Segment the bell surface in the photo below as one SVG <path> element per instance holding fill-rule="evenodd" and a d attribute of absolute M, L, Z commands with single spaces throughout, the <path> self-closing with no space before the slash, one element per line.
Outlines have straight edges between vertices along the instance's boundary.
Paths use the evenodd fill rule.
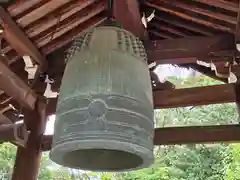
<path fill-rule="evenodd" d="M 153 138 L 154 130 L 153 109 L 152 90 L 145 49 L 141 41 L 132 34 L 120 28 L 108 26 L 101 26 L 89 30 L 76 38 L 75 42 L 69 50 L 65 72 L 63 77 L 58 100 L 57 107 L 52 148 L 50 154 L 50 158 L 56 163 L 67 167 L 95 171 L 118 171 L 133 170 L 147 167 L 152 164 L 154 160 L 153 149 Z"/>

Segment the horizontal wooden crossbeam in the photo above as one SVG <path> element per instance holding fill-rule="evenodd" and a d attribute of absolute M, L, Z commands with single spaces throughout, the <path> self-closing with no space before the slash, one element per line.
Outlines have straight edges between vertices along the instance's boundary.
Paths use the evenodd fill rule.
<path fill-rule="evenodd" d="M 18 145 L 19 146 L 25 146 L 25 145 L 27 142 L 29 133 L 26 128 L 23 124 L 3 124 L 1 125 L 0 126 L 0 142 L 13 142 L 13 143 Z"/>
<path fill-rule="evenodd" d="M 240 140 L 240 125 L 220 125 L 216 126 L 200 126 L 178 127 L 173 127 L 159 128 L 155 129 L 154 144 L 157 145 L 163 145 L 184 144 L 193 144 L 208 143 L 235 142 L 239 142 Z"/>
<path fill-rule="evenodd" d="M 227 103 L 234 102 L 236 101 L 235 88 L 235 84 L 225 84 L 221 85 L 205 86 L 190 88 L 176 89 L 165 91 L 155 91 L 153 94 L 154 101 L 154 105 L 156 109 L 167 108 L 173 108 L 191 106 L 196 106 L 212 104 Z"/>
<path fill-rule="evenodd" d="M 158 64 L 177 64 L 194 63 L 196 62 L 196 58 L 200 60 L 204 60 L 209 58 L 209 60 L 224 60 L 223 51 L 226 56 L 232 56 L 231 52 L 236 50 L 234 36 L 230 35 L 217 35 L 219 36 L 205 37 L 190 37 L 175 39 L 160 40 L 154 41 L 149 41 L 145 42 L 145 47 L 148 54 L 148 58 L 150 62 L 155 62 Z M 222 54 L 218 56 L 218 53 Z"/>
<path fill-rule="evenodd" d="M 235 142 L 239 142 L 240 140 L 240 125 L 220 125 L 216 126 L 199 126 L 177 127 L 155 128 L 154 143 L 154 145 L 165 145 L 186 144 L 191 144 L 210 143 Z M 47 135 L 43 137 L 42 142 L 42 146 L 41 146 L 43 151 L 48 151 L 51 149 L 52 139 L 52 135 Z"/>

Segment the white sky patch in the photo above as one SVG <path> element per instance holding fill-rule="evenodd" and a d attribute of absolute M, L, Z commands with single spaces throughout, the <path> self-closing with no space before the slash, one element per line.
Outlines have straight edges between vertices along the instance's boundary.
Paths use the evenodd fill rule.
<path fill-rule="evenodd" d="M 54 125 L 56 117 L 56 115 L 52 115 L 48 117 L 48 119 L 45 131 L 44 135 L 53 135 L 54 133 Z"/>

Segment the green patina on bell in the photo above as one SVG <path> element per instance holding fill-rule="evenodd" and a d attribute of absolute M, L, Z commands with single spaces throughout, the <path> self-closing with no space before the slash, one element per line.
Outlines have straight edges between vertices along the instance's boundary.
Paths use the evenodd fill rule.
<path fill-rule="evenodd" d="M 106 26 L 102 26 L 89 30 L 78 37 L 69 51 L 65 73 L 63 78 L 57 106 L 55 130 L 50 158 L 55 162 L 61 165 L 74 168 L 97 171 L 120 171 L 137 169 L 148 167 L 154 161 L 153 150 L 153 135 L 154 131 L 153 108 L 151 82 L 147 62 L 145 49 L 141 41 L 132 34 L 118 27 Z"/>

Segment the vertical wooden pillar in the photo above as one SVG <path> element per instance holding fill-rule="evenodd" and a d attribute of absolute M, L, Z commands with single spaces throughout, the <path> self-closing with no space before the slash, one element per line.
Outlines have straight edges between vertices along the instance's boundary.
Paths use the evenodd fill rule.
<path fill-rule="evenodd" d="M 39 170 L 39 166 L 40 162 L 41 154 L 40 148 L 33 147 L 21 148 L 23 147 L 18 147 L 16 157 L 13 173 L 12 178 L 12 180 L 37 180 Z"/>
<path fill-rule="evenodd" d="M 235 91 L 236 101 L 236 105 L 237 111 L 240 117 L 240 82 L 237 82 L 235 85 Z"/>
<path fill-rule="evenodd" d="M 37 180 L 38 175 L 41 156 L 41 139 L 43 135 L 45 129 L 46 121 L 45 111 L 46 107 L 44 103 L 40 103 L 38 102 L 36 107 L 34 111 L 26 110 L 24 112 L 24 121 L 27 128 L 27 129 L 31 131 L 27 144 L 25 148 L 19 147 L 18 146 L 16 157 L 13 173 L 12 178 L 12 180 Z"/>

